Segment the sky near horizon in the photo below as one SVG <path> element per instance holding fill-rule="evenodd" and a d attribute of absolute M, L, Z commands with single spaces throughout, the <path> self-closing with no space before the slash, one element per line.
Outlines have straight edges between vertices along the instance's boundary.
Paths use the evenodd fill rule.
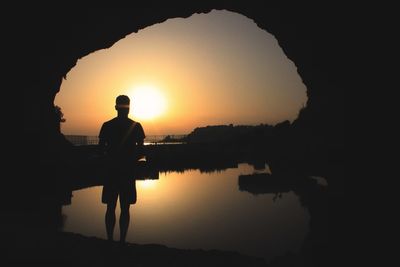
<path fill-rule="evenodd" d="M 243 125 L 274 124 L 287 120 L 293 121 L 298 115 L 299 111 L 307 102 L 306 88 L 301 79 L 293 62 L 286 57 L 274 36 L 259 28 L 251 19 L 236 13 L 214 10 L 207 14 L 195 14 L 186 19 L 178 18 L 154 25 L 129 35 L 115 43 L 111 48 L 97 51 L 79 60 L 63 81 L 54 103 L 61 107 L 66 122 L 61 124 L 61 129 L 64 134 L 98 135 L 102 123 L 116 116 L 115 106 L 115 97 L 121 94 L 127 94 L 131 99 L 131 108 L 129 117 L 142 123 L 147 135 L 187 134 L 197 127 L 226 124 Z"/>

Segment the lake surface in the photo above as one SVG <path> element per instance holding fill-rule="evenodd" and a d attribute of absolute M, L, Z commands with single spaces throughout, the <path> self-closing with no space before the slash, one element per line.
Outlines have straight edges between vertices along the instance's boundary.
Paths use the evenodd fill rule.
<path fill-rule="evenodd" d="M 302 207 L 297 196 L 291 191 L 282 194 L 282 198 L 276 198 L 274 194 L 262 194 L 254 195 L 248 192 L 239 190 L 238 181 L 238 176 L 242 174 L 251 174 L 255 172 L 252 166 L 245 164 L 239 164 L 237 168 L 227 169 L 220 172 L 202 173 L 198 170 L 189 170 L 182 173 L 176 172 L 160 173 L 159 180 L 152 180 L 136 181 L 137 193 L 137 204 L 131 205 L 130 212 L 131 218 L 127 236 L 127 242 L 142 244 L 161 244 L 171 247 L 186 249 L 212 249 L 236 251 L 245 254 L 264 258 L 268 261 L 276 256 L 283 255 L 289 251 L 298 252 L 302 245 L 309 229 L 309 214 L 306 208 Z M 66 217 L 64 231 L 102 238 L 106 238 L 106 233 L 104 220 L 106 205 L 101 203 L 102 185 L 90 188 L 74 191 L 71 205 L 63 206 L 63 213 Z M 116 212 L 117 219 L 114 234 L 114 239 L 119 240 L 119 203 Z M 269 172 L 268 166 L 260 172 Z"/>

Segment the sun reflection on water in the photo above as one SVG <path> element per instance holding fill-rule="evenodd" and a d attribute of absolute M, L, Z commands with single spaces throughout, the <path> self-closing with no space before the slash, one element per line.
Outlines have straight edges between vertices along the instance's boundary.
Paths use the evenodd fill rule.
<path fill-rule="evenodd" d="M 138 189 L 152 189 L 156 187 L 158 183 L 158 181 L 156 180 L 147 179 L 145 180 L 139 181 L 138 180 L 136 184 Z"/>

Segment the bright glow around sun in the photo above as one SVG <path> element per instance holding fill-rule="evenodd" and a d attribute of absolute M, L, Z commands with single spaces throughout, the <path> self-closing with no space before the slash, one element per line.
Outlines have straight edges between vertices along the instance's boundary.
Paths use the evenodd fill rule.
<path fill-rule="evenodd" d="M 162 115 L 166 110 L 166 101 L 165 97 L 157 87 L 150 85 L 140 85 L 133 88 L 127 93 L 131 100 L 131 112 L 136 119 L 143 120 L 151 120 L 156 118 Z"/>

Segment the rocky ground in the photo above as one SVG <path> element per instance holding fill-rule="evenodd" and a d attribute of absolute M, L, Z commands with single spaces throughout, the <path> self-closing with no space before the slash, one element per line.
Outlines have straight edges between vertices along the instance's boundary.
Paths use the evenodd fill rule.
<path fill-rule="evenodd" d="M 8 245 L 3 248 L 6 252 L 3 258 L 1 266 L 94 266 L 98 267 L 103 266 L 267 266 L 264 260 L 247 256 L 234 252 L 229 252 L 213 250 L 187 250 L 171 248 L 162 245 L 152 244 L 143 245 L 133 244 L 120 245 L 116 242 L 112 243 L 102 239 L 91 237 L 86 237 L 78 234 L 68 233 L 58 233 L 45 236 L 37 232 L 22 236 L 22 232 L 18 236 L 14 235 L 7 240 Z"/>

